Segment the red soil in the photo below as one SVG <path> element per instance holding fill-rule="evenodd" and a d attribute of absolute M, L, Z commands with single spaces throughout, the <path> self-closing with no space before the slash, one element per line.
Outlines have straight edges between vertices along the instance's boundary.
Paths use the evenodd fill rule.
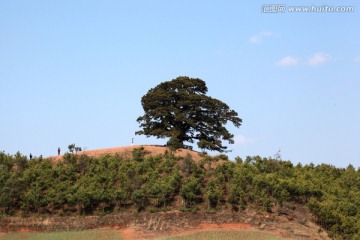
<path fill-rule="evenodd" d="M 26 233 L 29 232 L 35 232 L 27 228 L 21 228 L 18 232 Z"/>
<path fill-rule="evenodd" d="M 146 152 L 148 152 L 149 153 L 145 156 L 156 156 L 160 154 L 164 154 L 167 149 L 169 152 L 169 148 L 163 146 L 151 145 L 136 145 L 132 146 L 125 146 L 121 147 L 109 148 L 94 150 L 90 150 L 82 151 L 77 153 L 78 155 L 85 154 L 92 157 L 96 157 L 109 154 L 113 155 L 117 154 L 123 157 L 132 157 L 132 153 L 133 149 L 142 147 L 143 146 Z M 201 153 L 194 151 L 186 149 L 177 149 L 179 150 L 175 151 L 175 156 L 179 156 L 184 157 L 188 154 L 192 155 L 193 160 L 197 161 L 202 159 L 201 154 Z M 56 162 L 61 159 L 62 159 L 63 155 L 58 155 L 60 156 L 53 156 L 49 158 Z"/>

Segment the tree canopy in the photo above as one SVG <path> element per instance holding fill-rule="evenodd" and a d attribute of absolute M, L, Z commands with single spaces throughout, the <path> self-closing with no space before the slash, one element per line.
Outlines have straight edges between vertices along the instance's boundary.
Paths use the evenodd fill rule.
<path fill-rule="evenodd" d="M 142 129 L 135 134 L 143 134 L 148 137 L 153 136 L 160 138 L 164 138 L 169 137 L 168 145 L 172 146 L 176 148 L 184 147 L 184 142 L 188 142 L 193 143 L 195 139 L 199 148 L 223 152 L 227 147 L 222 145 L 222 140 L 226 140 L 231 144 L 235 143 L 233 139 L 234 135 L 229 132 L 225 126 L 227 122 L 232 122 L 235 127 L 239 127 L 242 123 L 242 119 L 238 117 L 238 113 L 230 109 L 228 105 L 219 100 L 206 95 L 208 90 L 205 82 L 199 78 L 179 77 L 170 81 L 162 82 L 154 88 L 150 89 L 147 94 L 142 97 L 141 101 L 145 114 L 137 119 Z"/>

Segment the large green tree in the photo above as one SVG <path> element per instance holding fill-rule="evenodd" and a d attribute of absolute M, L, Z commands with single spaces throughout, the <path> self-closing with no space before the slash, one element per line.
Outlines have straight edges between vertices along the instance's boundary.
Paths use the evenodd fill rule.
<path fill-rule="evenodd" d="M 230 109 L 228 105 L 219 100 L 206 95 L 208 89 L 205 82 L 199 78 L 179 77 L 170 81 L 162 82 L 154 88 L 150 89 L 147 94 L 143 96 L 141 101 L 145 114 L 137 119 L 142 129 L 135 134 L 143 134 L 149 137 L 154 136 L 161 138 L 170 138 L 168 145 L 178 148 L 184 147 L 184 142 L 188 142 L 192 143 L 196 140 L 199 147 L 203 149 L 214 150 L 222 152 L 228 147 L 222 145 L 222 140 L 227 140 L 230 144 L 234 143 L 233 136 L 225 127 L 226 123 L 230 121 L 238 128 L 242 122 L 236 111 Z"/>

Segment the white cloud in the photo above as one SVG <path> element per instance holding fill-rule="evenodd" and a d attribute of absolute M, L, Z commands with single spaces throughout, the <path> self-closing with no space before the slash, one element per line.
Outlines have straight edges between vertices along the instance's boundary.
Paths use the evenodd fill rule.
<path fill-rule="evenodd" d="M 249 41 L 251 42 L 249 43 L 256 44 L 260 44 L 262 42 L 262 38 L 258 36 L 253 36 L 251 37 L 250 37 Z"/>
<path fill-rule="evenodd" d="M 234 138 L 235 144 L 237 146 L 243 146 L 245 147 L 251 144 L 254 144 L 255 142 L 255 140 L 251 138 L 246 137 L 242 135 L 239 135 Z"/>
<path fill-rule="evenodd" d="M 308 59 L 308 65 L 313 66 L 315 66 L 323 64 L 328 61 L 331 60 L 331 56 L 328 54 L 319 52 L 317 53 L 316 53 Z"/>
<path fill-rule="evenodd" d="M 300 60 L 298 58 L 291 56 L 288 56 L 284 57 L 277 62 L 276 61 L 276 65 L 281 66 L 287 67 L 294 66 L 298 65 Z"/>
<path fill-rule="evenodd" d="M 275 35 L 274 34 L 273 32 L 266 31 L 262 31 L 264 32 L 261 32 L 257 34 L 250 37 L 249 42 L 253 44 L 258 44 L 262 43 L 263 39 L 267 37 L 271 37 Z"/>

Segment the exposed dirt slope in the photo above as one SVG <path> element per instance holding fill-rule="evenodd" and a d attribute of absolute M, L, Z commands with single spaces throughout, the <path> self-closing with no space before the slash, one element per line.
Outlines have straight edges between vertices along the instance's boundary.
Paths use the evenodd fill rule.
<path fill-rule="evenodd" d="M 160 154 L 164 154 L 167 149 L 169 152 L 169 148 L 167 147 L 162 146 L 158 145 L 135 145 L 133 146 L 124 146 L 120 147 L 108 148 L 94 150 L 90 150 L 82 151 L 77 153 L 78 155 L 85 154 L 89 156 L 94 157 L 110 154 L 110 155 L 114 155 L 117 154 L 124 157 L 131 157 L 133 149 L 141 147 L 144 147 L 145 151 L 148 152 L 147 156 L 155 156 Z M 191 155 L 193 160 L 197 161 L 202 159 L 202 153 L 187 149 L 180 149 L 175 152 L 175 156 L 180 156 L 184 157 L 188 154 L 190 154 Z M 56 156 L 50 157 L 50 158 L 55 161 L 62 159 L 63 155 L 58 155 L 60 156 Z"/>
<path fill-rule="evenodd" d="M 280 216 L 276 214 L 260 214 L 250 209 L 239 213 L 199 214 L 186 213 L 175 211 L 163 213 L 132 213 L 128 212 L 112 214 L 103 216 L 65 217 L 31 217 L 27 218 L 15 217 L 0 218 L 0 237 L 2 232 L 17 231 L 27 232 L 36 231 L 56 231 L 79 230 L 106 228 L 114 229 L 118 229 L 120 234 L 125 240 L 152 239 L 159 237 L 177 234 L 186 234 L 201 231 L 221 229 L 227 230 L 255 229 L 271 233 L 284 239 L 292 239 L 329 240 L 325 232 L 320 228 L 307 219 L 302 219 L 303 214 L 302 209 L 298 209 L 294 214 Z"/>

